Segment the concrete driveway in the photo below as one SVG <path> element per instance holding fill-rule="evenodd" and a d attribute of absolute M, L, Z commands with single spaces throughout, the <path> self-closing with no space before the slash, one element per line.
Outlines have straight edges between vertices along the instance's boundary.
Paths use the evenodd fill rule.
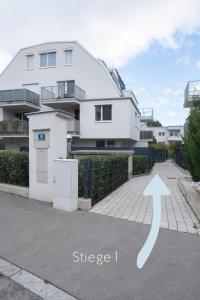
<path fill-rule="evenodd" d="M 167 162 L 155 164 L 151 175 L 135 177 L 116 190 L 94 206 L 91 210 L 91 212 L 128 220 L 138 222 L 145 224 L 151 224 L 152 214 L 152 197 L 143 197 L 143 191 L 145 187 L 155 174 L 159 175 L 168 187 L 170 191 L 170 196 L 166 196 L 162 197 L 161 206 L 162 212 L 161 223 L 161 227 L 195 234 L 200 233 L 198 221 L 192 210 L 186 202 L 177 185 L 177 180 L 180 176 L 185 178 L 186 174 L 178 168 L 171 162 L 167 160 Z"/>
<path fill-rule="evenodd" d="M 198 300 L 200 293 L 200 239 L 197 235 L 161 229 L 154 249 L 146 264 L 141 270 L 137 269 L 136 263 L 137 255 L 147 237 L 150 226 L 97 214 L 80 212 L 68 213 L 54 210 L 50 207 L 24 198 L 0 194 L 0 256 L 14 263 L 24 269 L 48 281 L 73 295 L 79 299 L 88 300 L 130 300 L 161 300 Z M 116 250 L 118 254 L 118 261 L 113 260 L 100 266 L 95 263 L 76 263 L 72 261 L 74 251 L 96 254 L 110 254 L 113 258 Z"/>

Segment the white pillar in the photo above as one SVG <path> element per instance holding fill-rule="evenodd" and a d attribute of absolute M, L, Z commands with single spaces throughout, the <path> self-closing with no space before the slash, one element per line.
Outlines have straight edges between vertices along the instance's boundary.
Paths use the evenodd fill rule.
<path fill-rule="evenodd" d="M 133 176 L 133 154 L 132 154 L 128 156 L 128 179 L 131 179 Z"/>
<path fill-rule="evenodd" d="M 29 197 L 35 199 L 48 202 L 53 202 L 53 160 L 60 158 L 66 158 L 67 152 L 67 119 L 72 117 L 65 113 L 60 111 L 54 110 L 56 111 L 47 111 L 27 114 L 29 121 Z"/>

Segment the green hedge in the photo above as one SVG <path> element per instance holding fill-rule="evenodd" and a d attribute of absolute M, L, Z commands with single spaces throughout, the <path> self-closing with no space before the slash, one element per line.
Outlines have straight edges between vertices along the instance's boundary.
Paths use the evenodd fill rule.
<path fill-rule="evenodd" d="M 84 157 L 79 160 L 79 197 L 84 197 L 85 193 L 84 194 L 84 189 L 90 189 L 91 191 L 90 196 L 92 200 L 92 205 L 98 201 L 114 190 L 122 184 L 128 180 L 128 155 L 95 155 L 97 156 Z"/>
<path fill-rule="evenodd" d="M 5 151 L 0 153 L 0 181 L 1 183 L 5 183 L 17 185 L 22 186 L 28 186 L 29 182 L 29 157 L 27 152 L 22 152 L 18 153 L 18 152 Z"/>
<path fill-rule="evenodd" d="M 149 171 L 148 157 L 145 155 L 134 155 L 133 158 L 133 175 L 136 175 L 145 173 Z"/>

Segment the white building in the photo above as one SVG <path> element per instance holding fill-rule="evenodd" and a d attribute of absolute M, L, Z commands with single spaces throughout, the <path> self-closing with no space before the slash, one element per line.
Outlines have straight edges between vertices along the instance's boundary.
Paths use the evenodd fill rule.
<path fill-rule="evenodd" d="M 157 142 L 158 143 L 167 144 L 165 145 L 173 144 L 179 142 L 183 142 L 184 132 L 184 126 L 169 126 L 163 127 L 165 126 L 159 127 L 148 127 L 144 124 L 145 125 L 141 125 L 141 127 L 140 136 L 141 140 L 147 140 L 152 143 L 153 139 L 154 138 Z"/>
<path fill-rule="evenodd" d="M 140 114 L 137 101 L 132 91 L 127 91 L 123 82 L 116 69 L 108 69 L 104 62 L 96 59 L 76 41 L 68 42 L 54 42 L 41 44 L 22 49 L 16 55 L 0 76 L 0 149 L 13 150 L 25 150 L 28 146 L 28 121 L 25 113 L 42 110 L 51 109 L 59 109 L 74 115 L 74 119 L 68 121 L 68 132 L 65 134 L 68 139 L 68 145 L 72 145 L 74 150 L 79 150 L 112 149 L 130 149 L 134 146 L 140 145 L 139 141 L 140 129 Z"/>

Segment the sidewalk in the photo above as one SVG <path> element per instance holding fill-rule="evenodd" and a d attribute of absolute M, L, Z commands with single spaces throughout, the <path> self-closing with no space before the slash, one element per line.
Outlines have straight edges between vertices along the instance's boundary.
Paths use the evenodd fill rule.
<path fill-rule="evenodd" d="M 145 224 L 151 224 L 152 216 L 152 197 L 143 197 L 143 191 L 145 187 L 155 174 L 159 175 L 168 187 L 170 191 L 170 196 L 163 196 L 161 203 L 162 216 L 161 217 L 161 227 L 188 233 L 200 234 L 200 230 L 196 229 L 199 225 L 196 217 L 190 207 L 186 202 L 177 185 L 177 178 L 187 176 L 171 162 L 156 163 L 151 174 L 150 175 L 135 177 L 116 190 L 94 206 L 91 210 L 91 212 L 114 217 L 142 223 Z"/>

